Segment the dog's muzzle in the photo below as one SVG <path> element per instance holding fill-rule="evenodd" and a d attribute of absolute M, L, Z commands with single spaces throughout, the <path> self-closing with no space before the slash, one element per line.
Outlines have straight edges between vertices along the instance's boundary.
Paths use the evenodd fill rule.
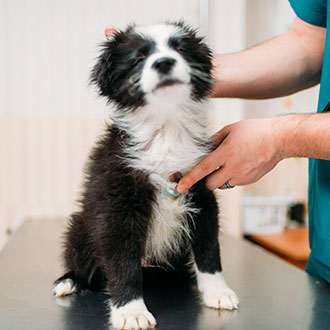
<path fill-rule="evenodd" d="M 156 70 L 159 74 L 168 74 L 172 71 L 174 66 L 176 62 L 176 59 L 169 57 L 162 57 L 158 59 L 152 64 L 152 68 Z"/>

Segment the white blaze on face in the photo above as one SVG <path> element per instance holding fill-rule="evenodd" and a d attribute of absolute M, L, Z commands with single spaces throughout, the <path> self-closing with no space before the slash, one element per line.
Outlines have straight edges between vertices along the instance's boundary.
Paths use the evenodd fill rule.
<path fill-rule="evenodd" d="M 155 42 L 156 46 L 154 51 L 147 59 L 143 69 L 140 82 L 142 91 L 147 94 L 149 93 L 158 92 L 155 89 L 162 79 L 159 74 L 152 66 L 158 59 L 166 57 L 176 60 L 173 69 L 170 74 L 171 79 L 177 80 L 186 85 L 190 83 L 190 67 L 179 53 L 173 49 L 169 47 L 168 42 L 169 38 L 173 36 L 174 37 L 180 35 L 180 30 L 177 26 L 162 24 L 145 27 L 141 27 L 137 28 L 137 32 L 141 34 L 145 38 L 150 38 Z"/>

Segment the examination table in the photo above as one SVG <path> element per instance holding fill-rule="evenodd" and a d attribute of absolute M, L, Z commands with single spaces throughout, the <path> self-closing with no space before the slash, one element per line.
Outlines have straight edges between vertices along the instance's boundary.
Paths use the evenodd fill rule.
<path fill-rule="evenodd" d="M 145 288 L 145 303 L 158 321 L 157 330 L 260 330 L 330 330 L 330 285 L 309 276 L 304 272 L 283 261 L 248 242 L 230 237 L 221 236 L 222 257 L 225 277 L 228 283 L 240 298 L 240 308 L 236 311 L 217 311 L 200 305 L 196 296 L 196 287 L 183 283 L 179 285 L 159 285 L 151 289 Z M 61 220 L 26 221 L 0 253 L 0 330 L 108 330 L 106 303 L 108 296 L 104 293 L 86 292 L 64 299 L 55 299 L 52 294 L 52 282 L 63 273 L 60 256 L 61 250 L 61 235 L 65 228 L 65 222 Z"/>

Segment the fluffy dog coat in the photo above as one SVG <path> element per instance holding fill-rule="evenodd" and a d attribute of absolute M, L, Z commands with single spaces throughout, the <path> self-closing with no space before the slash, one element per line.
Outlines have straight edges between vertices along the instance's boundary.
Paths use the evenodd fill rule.
<path fill-rule="evenodd" d="M 203 102 L 209 94 L 212 86 L 211 71 L 211 54 L 208 48 L 190 27 L 179 22 L 146 26 L 130 26 L 124 31 L 117 32 L 110 40 L 104 43 L 100 57 L 92 72 L 91 80 L 98 88 L 99 93 L 112 103 L 111 116 L 113 120 L 92 152 L 87 169 L 80 211 L 71 216 L 65 239 L 65 249 L 64 256 L 67 273 L 55 282 L 54 292 L 56 296 L 63 296 L 84 289 L 106 289 L 110 296 L 110 321 L 116 329 L 145 329 L 155 326 L 156 321 L 144 304 L 142 288 L 142 268 L 148 266 L 177 267 L 191 261 L 204 304 L 214 308 L 235 309 L 238 304 L 237 296 L 226 284 L 222 276 L 218 239 L 218 209 L 214 193 L 206 189 L 203 179 L 188 192 L 178 196 L 173 193 L 174 184 L 167 179 L 172 176 L 179 178 L 210 152 L 209 141 L 206 128 L 206 114 Z"/>

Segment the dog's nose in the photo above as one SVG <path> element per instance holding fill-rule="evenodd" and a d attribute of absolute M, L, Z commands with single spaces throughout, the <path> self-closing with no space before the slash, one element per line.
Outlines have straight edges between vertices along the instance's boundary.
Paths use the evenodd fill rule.
<path fill-rule="evenodd" d="M 172 69 L 176 61 L 174 58 L 167 57 L 163 57 L 158 59 L 153 63 L 152 67 L 160 73 L 165 74 L 169 73 Z"/>

